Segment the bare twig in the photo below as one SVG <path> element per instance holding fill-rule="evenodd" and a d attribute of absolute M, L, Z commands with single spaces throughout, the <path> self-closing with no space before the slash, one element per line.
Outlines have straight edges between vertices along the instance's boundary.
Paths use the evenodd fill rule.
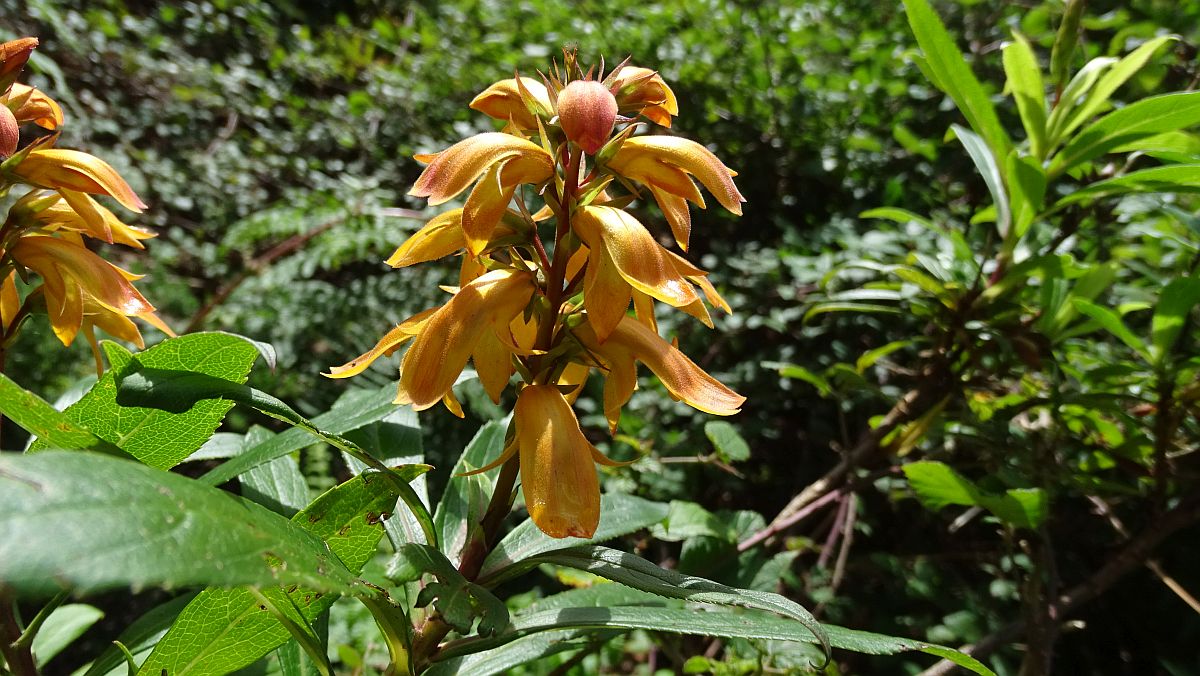
<path fill-rule="evenodd" d="M 1164 513 L 1142 532 L 1132 539 L 1103 566 L 1082 583 L 1072 588 L 1050 607 L 1050 611 L 1055 621 L 1062 622 L 1072 613 L 1104 592 L 1132 570 L 1144 564 L 1152 551 L 1168 537 L 1181 529 L 1200 521 L 1200 495 L 1190 497 L 1174 508 Z M 1027 629 L 1026 621 L 1020 620 L 1009 624 L 975 644 L 961 646 L 959 650 L 978 659 L 982 659 L 1024 634 Z M 944 659 L 923 672 L 921 676 L 938 676 L 951 673 L 957 666 Z"/>

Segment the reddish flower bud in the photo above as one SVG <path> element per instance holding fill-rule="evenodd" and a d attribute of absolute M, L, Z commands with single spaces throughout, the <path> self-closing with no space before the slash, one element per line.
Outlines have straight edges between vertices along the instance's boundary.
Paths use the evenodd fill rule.
<path fill-rule="evenodd" d="M 7 159 L 16 151 L 19 139 L 19 127 L 14 115 L 7 106 L 0 105 L 0 159 Z"/>
<path fill-rule="evenodd" d="M 570 83 L 558 94 L 557 101 L 558 113 L 562 128 L 568 138 L 576 143 L 589 155 L 594 154 L 600 150 L 608 140 L 616 120 L 618 105 L 610 90 L 599 82 L 578 80 Z"/>

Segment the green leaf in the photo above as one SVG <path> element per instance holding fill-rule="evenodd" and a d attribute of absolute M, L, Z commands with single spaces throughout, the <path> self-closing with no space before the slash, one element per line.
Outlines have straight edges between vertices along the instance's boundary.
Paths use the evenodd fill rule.
<path fill-rule="evenodd" d="M 195 593 L 188 593 L 155 607 L 129 625 L 122 631 L 117 640 L 129 650 L 138 663 L 142 662 L 165 633 L 185 606 L 195 597 Z M 125 655 L 113 644 L 91 665 L 84 676 L 125 676 L 127 672 Z"/>
<path fill-rule="evenodd" d="M 416 607 L 425 607 L 432 603 L 444 621 L 463 635 L 470 632 L 475 620 L 479 620 L 478 632 L 480 636 L 494 636 L 509 626 L 509 614 L 505 604 L 483 586 L 468 581 L 441 552 L 427 545 L 409 543 L 397 549 L 394 565 L 389 574 L 397 582 L 409 582 L 418 580 L 425 573 L 433 575 L 439 581 L 425 584 L 418 595 L 415 603 Z"/>
<path fill-rule="evenodd" d="M 195 585 L 288 584 L 306 585 L 321 591 L 348 591 L 355 578 L 320 540 L 265 508 L 186 478 L 139 464 L 90 453 L 50 451 L 26 456 L 0 455 L 0 577 L 20 595 L 43 598 L 66 588 L 82 594 L 124 587 L 139 589 L 154 586 L 173 588 Z"/>
<path fill-rule="evenodd" d="M 855 364 L 855 371 L 861 374 L 884 357 L 912 345 L 914 341 L 910 340 L 898 340 L 886 344 L 868 351 L 859 356 Z"/>
<path fill-rule="evenodd" d="M 543 533 L 528 519 L 517 526 L 502 539 L 485 560 L 477 579 L 482 584 L 493 586 L 503 577 L 507 577 L 505 571 L 516 564 L 535 556 L 579 545 L 602 542 L 646 528 L 667 518 L 669 510 L 668 505 L 624 494 L 603 494 L 601 498 L 600 521 L 592 538 L 551 538 Z"/>
<path fill-rule="evenodd" d="M 1012 211 L 1005 185 L 996 157 L 990 149 L 984 138 L 973 132 L 954 123 L 951 128 L 956 136 L 963 144 L 983 179 L 991 195 L 997 211 L 996 220 L 999 234 L 1006 239 L 1012 225 Z"/>
<path fill-rule="evenodd" d="M 128 454 L 119 448 L 93 434 L 85 427 L 74 422 L 35 394 L 22 388 L 6 376 L 0 373 L 0 413 L 43 441 L 46 445 L 58 448 L 84 450 L 128 458 Z"/>
<path fill-rule="evenodd" d="M 491 676 L 497 674 L 508 674 L 521 667 L 529 668 L 537 660 L 567 651 L 588 649 L 622 634 L 626 630 L 611 630 L 573 629 L 555 630 L 551 629 L 528 634 L 482 652 L 455 656 L 435 662 L 430 668 L 423 672 L 423 676 Z"/>
<path fill-rule="evenodd" d="M 928 69 L 935 77 L 934 84 L 948 94 L 963 114 L 971 128 L 985 140 L 993 155 L 1000 157 L 1007 156 L 1011 144 L 984 89 L 974 75 L 939 18 L 926 0 L 905 0 L 905 6 L 911 28 L 924 55 Z"/>
<path fill-rule="evenodd" d="M 1106 115 L 1085 128 L 1074 137 L 1053 160 L 1046 174 L 1051 179 L 1079 164 L 1103 155 L 1120 146 L 1142 138 L 1171 131 L 1185 129 L 1200 123 L 1200 91 L 1168 94 L 1143 99 Z"/>
<path fill-rule="evenodd" d="M 1117 59 L 1109 57 L 1098 57 L 1090 60 L 1073 76 L 1058 98 L 1057 103 L 1051 111 L 1047 123 L 1048 145 L 1047 152 L 1051 151 L 1063 141 L 1062 128 L 1066 117 L 1070 115 L 1084 96 L 1090 92 L 1106 70 L 1116 63 Z"/>
<path fill-rule="evenodd" d="M 780 376 L 791 379 L 798 379 L 811 385 L 817 389 L 819 394 L 823 397 L 829 397 L 832 393 L 832 389 L 828 380 L 806 368 L 798 365 L 790 364 L 785 364 L 778 367 Z"/>
<path fill-rule="evenodd" d="M 486 510 L 493 488 L 494 481 L 493 477 L 499 468 L 483 473 L 462 477 L 464 473 L 478 469 L 497 459 L 502 452 L 505 440 L 506 424 L 498 421 L 491 421 L 482 425 L 468 444 L 452 470 L 447 486 L 434 514 L 434 524 L 441 538 L 442 549 L 453 564 L 457 565 L 472 528 L 478 527 Z"/>
<path fill-rule="evenodd" d="M 773 593 L 733 588 L 701 578 L 684 575 L 677 572 L 663 569 L 650 562 L 628 553 L 599 546 L 578 546 L 524 559 L 514 568 L 514 572 L 546 563 L 582 570 L 634 588 L 661 596 L 692 602 L 763 610 L 787 617 L 804 627 L 805 631 L 798 631 L 795 626 L 784 635 L 777 637 L 787 640 L 801 640 L 798 636 L 810 634 L 829 652 L 829 642 L 820 624 L 805 608 L 787 598 Z"/>
<path fill-rule="evenodd" d="M 544 631 L 562 631 L 567 628 L 616 629 L 638 629 L 694 635 L 818 643 L 816 639 L 802 631 L 798 632 L 794 622 L 762 612 L 734 612 L 691 609 L 620 606 L 608 608 L 564 608 L 519 614 L 513 618 L 513 633 L 487 642 L 451 644 L 439 656 L 439 660 L 452 660 L 467 651 Z M 987 667 L 973 658 L 950 648 L 924 642 L 825 625 L 831 647 L 872 655 L 893 655 L 909 652 L 921 652 L 949 660 L 978 674 L 995 676 Z M 431 674 L 488 674 L 499 672 L 473 670 L 477 668 L 485 668 L 494 659 L 490 651 L 457 663 L 455 669 L 439 668 Z"/>
<path fill-rule="evenodd" d="M 1152 321 L 1150 354 L 1154 363 L 1159 366 L 1170 352 L 1183 329 L 1188 316 L 1192 309 L 1200 300 L 1200 277 L 1184 277 L 1172 280 L 1162 291 L 1155 309 Z"/>
<path fill-rule="evenodd" d="M 1120 315 L 1110 309 L 1096 304 L 1082 298 L 1072 298 L 1071 301 L 1077 310 L 1098 322 L 1101 327 L 1120 340 L 1140 355 L 1150 361 L 1150 354 L 1144 342 L 1125 325 Z"/>
<path fill-rule="evenodd" d="M 898 307 L 868 303 L 850 302 L 823 302 L 814 304 L 805 314 L 804 321 L 822 314 L 834 312 L 848 312 L 862 314 L 903 314 L 902 310 Z"/>
<path fill-rule="evenodd" d="M 904 465 L 903 470 L 911 487 L 922 504 L 933 512 L 950 505 L 982 507 L 1006 523 L 1025 528 L 1037 528 L 1048 514 L 1048 500 L 1044 492 L 1039 489 L 1010 489 L 999 495 L 985 492 L 973 482 L 959 474 L 944 463 L 932 461 L 920 461 Z"/>
<path fill-rule="evenodd" d="M 1042 209 L 1047 186 L 1046 176 L 1039 162 L 1031 157 L 1019 157 L 1015 151 L 1008 156 L 1006 167 L 1008 183 L 1012 201 L 1014 237 L 1018 239 L 1024 236 Z"/>
<path fill-rule="evenodd" d="M 277 513 L 289 518 L 302 509 L 309 501 L 309 490 L 304 476 L 300 471 L 298 463 L 291 456 L 284 456 L 254 468 L 239 477 L 242 496 L 268 508 Z M 243 441 L 246 447 L 251 447 L 272 435 L 269 431 L 259 427 L 254 427 L 248 432 Z"/>
<path fill-rule="evenodd" d="M 344 438 L 357 444 L 387 466 L 406 465 L 428 467 L 424 462 L 423 440 L 416 412 L 410 407 L 394 406 L 391 412 L 378 421 L 347 432 Z M 394 548 L 408 542 L 426 542 L 421 518 L 404 504 L 385 524 L 385 532 Z M 423 474 L 410 482 L 414 493 L 427 513 L 429 501 L 425 475 Z M 368 466 L 348 454 L 343 453 L 343 459 L 352 472 L 361 474 Z"/>
<path fill-rule="evenodd" d="M 280 400 L 266 393 L 248 386 L 198 372 L 160 369 L 137 366 L 127 371 L 120 380 L 118 396 L 121 401 L 136 405 L 160 407 L 172 411 L 185 411 L 214 398 L 223 398 L 252 407 L 263 413 L 288 423 L 332 445 L 385 476 L 396 486 L 402 499 L 419 525 L 427 541 L 436 545 L 437 536 L 427 507 L 408 481 L 431 467 L 424 466 L 412 476 L 404 477 L 394 472 L 348 439 L 321 429 Z"/>
<path fill-rule="evenodd" d="M 141 668 L 140 674 L 157 675 L 163 670 L 175 676 L 229 673 L 253 662 L 288 640 L 291 634 L 245 589 L 209 588 L 200 593 L 181 613 Z M 328 491 L 291 519 L 292 525 L 327 543 L 329 550 L 353 573 L 357 574 L 374 553 L 383 533 L 382 523 L 396 503 L 398 493 L 392 484 L 376 473 L 358 476 Z M 291 585 L 287 590 L 270 585 L 261 591 L 278 608 L 303 625 L 314 621 L 333 604 L 336 595 L 303 586 Z"/>
<path fill-rule="evenodd" d="M 1161 36 L 1149 40 L 1105 70 L 1088 92 L 1082 103 L 1074 107 L 1069 115 L 1064 116 L 1055 138 L 1064 138 L 1110 103 L 1109 98 L 1127 81 L 1143 68 L 1150 58 L 1165 45 L 1177 39 L 1173 36 Z"/>
<path fill-rule="evenodd" d="M 734 426 L 726 421 L 707 421 L 704 427 L 705 434 L 720 456 L 727 462 L 740 462 L 748 459 L 750 455 L 750 450 L 748 445 Z"/>
<path fill-rule="evenodd" d="M 77 639 L 94 624 L 104 617 L 104 612 L 97 608 L 86 604 L 66 604 L 56 609 L 48 616 L 32 642 L 32 652 L 39 667 L 43 666 Z"/>
<path fill-rule="evenodd" d="M 1045 89 L 1040 66 L 1030 44 L 1024 36 L 1014 31 L 1014 41 L 1006 46 L 1003 51 L 1003 63 L 1008 85 L 1016 102 L 1020 117 L 1030 143 L 1032 153 L 1035 158 L 1044 159 L 1047 148 L 1046 143 L 1046 112 Z"/>
<path fill-rule="evenodd" d="M 683 500 L 672 500 L 669 504 L 669 511 L 665 518 L 651 527 L 651 534 L 656 539 L 668 542 L 678 542 L 697 537 L 710 537 L 728 541 L 737 537 L 731 530 L 729 524 L 697 503 Z"/>
<path fill-rule="evenodd" d="M 895 207 L 881 207 L 862 212 L 859 216 L 863 218 L 878 218 L 892 221 L 901 224 L 913 223 L 938 236 L 949 238 L 955 251 L 955 255 L 959 260 L 974 262 L 974 254 L 972 249 L 960 232 L 954 229 L 937 225 L 931 220 L 908 210 Z"/>
<path fill-rule="evenodd" d="M 168 339 L 138 354 L 136 358 L 124 348 L 110 342 L 103 343 L 111 368 L 81 400 L 66 409 L 65 415 L 77 423 L 88 427 L 94 434 L 113 443 L 144 463 L 160 469 L 168 469 L 183 461 L 210 437 L 233 405 L 231 401 L 214 400 L 202 402 L 187 412 L 171 412 L 160 409 L 122 406 L 117 403 L 117 384 L 126 373 L 135 368 L 135 363 L 151 368 L 188 370 L 239 383 L 244 381 L 260 352 L 254 343 L 240 336 L 226 333 L 196 333 Z M 48 444 L 40 440 L 33 448 L 45 448 Z"/>
<path fill-rule="evenodd" d="M 1130 193 L 1200 193 L 1200 164 L 1180 164 L 1149 168 L 1094 183 L 1063 198 L 1054 205 L 1053 210 L 1075 203 L 1095 198 Z"/>
<path fill-rule="evenodd" d="M 380 420 L 396 410 L 394 384 L 390 384 L 373 391 L 358 390 L 344 397 L 329 411 L 314 418 L 312 424 L 333 434 L 343 434 Z M 313 441 L 312 435 L 302 429 L 291 429 L 279 434 L 233 458 L 200 477 L 201 482 L 216 486 L 231 480 L 253 467 L 312 445 Z"/>

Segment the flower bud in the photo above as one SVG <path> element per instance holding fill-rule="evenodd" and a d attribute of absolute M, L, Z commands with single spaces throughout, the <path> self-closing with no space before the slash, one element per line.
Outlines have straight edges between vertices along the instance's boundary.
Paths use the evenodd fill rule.
<path fill-rule="evenodd" d="M 577 144 L 589 155 L 594 154 L 602 148 L 607 141 L 615 124 L 618 108 L 617 102 L 609 89 L 599 82 L 578 80 L 570 83 L 558 94 L 557 104 L 561 127 L 568 138 Z"/>
<path fill-rule="evenodd" d="M 19 127 L 14 115 L 7 106 L 0 105 L 0 159 L 7 159 L 16 151 L 19 139 Z"/>

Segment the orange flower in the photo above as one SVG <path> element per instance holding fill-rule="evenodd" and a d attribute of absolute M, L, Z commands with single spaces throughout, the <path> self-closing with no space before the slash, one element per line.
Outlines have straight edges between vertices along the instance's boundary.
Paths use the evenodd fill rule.
<path fill-rule="evenodd" d="M 496 119 L 513 123 L 520 130 L 538 130 L 537 118 L 541 117 L 547 120 L 551 118 L 553 107 L 546 88 L 542 83 L 532 78 L 520 77 L 498 81 L 490 86 L 471 101 L 470 107 Z"/>
<path fill-rule="evenodd" d="M 489 240 L 493 229 L 503 215 L 514 194 L 516 186 L 523 183 L 540 184 L 548 180 L 554 172 L 553 158 L 541 147 L 517 136 L 493 132 L 477 135 L 456 144 L 441 153 L 417 156 L 417 160 L 430 162 L 408 194 L 418 197 L 428 197 L 431 205 L 437 205 L 452 199 L 472 184 L 476 184 L 468 198 L 462 214 L 462 230 L 466 238 L 468 251 L 477 256 Z M 485 174 L 483 180 L 475 181 Z"/>
<path fill-rule="evenodd" d="M 615 94 L 621 114 L 631 116 L 642 115 L 654 122 L 665 127 L 671 127 L 672 116 L 678 115 L 678 105 L 673 92 L 658 73 L 649 69 L 630 66 L 624 66 L 612 74 L 605 82 Z"/>
<path fill-rule="evenodd" d="M 589 155 L 594 155 L 608 142 L 616 119 L 618 107 L 615 99 L 609 89 L 599 82 L 582 80 L 570 82 L 558 95 L 557 106 L 561 126 L 566 137 L 577 144 Z"/>
<path fill-rule="evenodd" d="M 641 183 L 648 187 L 666 217 L 681 248 L 686 251 L 690 234 L 690 216 L 685 200 L 693 202 L 702 208 L 706 207 L 703 197 L 689 176 L 695 176 L 717 199 L 720 204 L 734 214 L 741 215 L 741 205 L 745 200 L 731 179 L 737 174 L 727 167 L 712 153 L 703 146 L 687 139 L 667 136 L 647 136 L 631 138 L 623 142 L 607 165 L 611 171 Z"/>
<path fill-rule="evenodd" d="M 48 130 L 53 131 L 61 127 L 64 120 L 62 110 L 58 103 L 39 90 L 20 83 L 14 83 L 8 93 L 0 97 L 0 103 L 11 110 L 17 122 L 32 122 Z"/>
<path fill-rule="evenodd" d="M 129 186 L 109 164 L 89 154 L 73 150 L 51 148 L 32 150 L 13 167 L 9 169 L 17 180 L 40 187 L 111 196 L 127 209 L 139 213 L 147 207 Z"/>
<path fill-rule="evenodd" d="M 9 252 L 15 262 L 34 271 L 42 278 L 47 309 L 54 332 L 64 345 L 71 345 L 83 322 L 85 302 L 90 301 L 100 308 L 125 316 L 136 316 L 155 311 L 130 282 L 138 277 L 112 265 L 83 246 L 80 241 L 50 236 L 31 235 L 19 238 Z"/>

